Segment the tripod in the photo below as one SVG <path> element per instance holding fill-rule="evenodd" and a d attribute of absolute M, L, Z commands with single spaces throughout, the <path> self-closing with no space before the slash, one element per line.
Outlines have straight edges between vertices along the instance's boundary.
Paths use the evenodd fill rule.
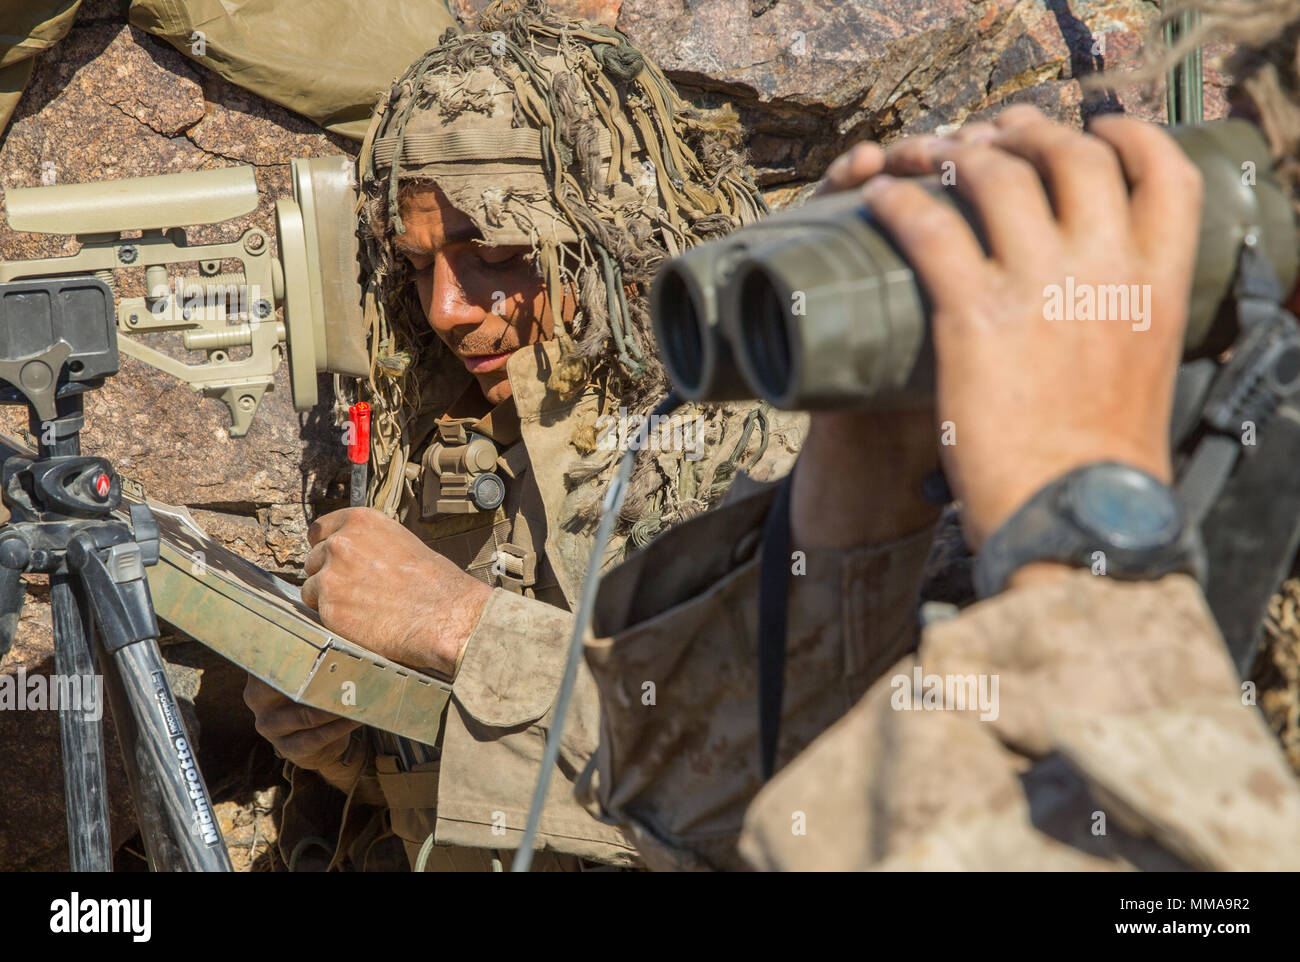
<path fill-rule="evenodd" d="M 154 870 L 231 871 L 232 867 L 209 796 L 167 679 L 157 643 L 158 629 L 145 572 L 159 557 L 159 533 L 148 506 L 131 504 L 128 522 L 114 516 L 121 503 L 120 481 L 108 459 L 80 455 L 84 391 L 101 386 L 105 377 L 74 379 L 65 372 L 77 325 L 69 324 L 69 331 L 40 353 L 0 361 L 0 403 L 27 403 L 32 434 L 40 439 L 39 456 L 10 456 L 0 468 L 0 495 L 12 518 L 0 528 L 0 656 L 9 650 L 24 602 L 23 573 L 40 572 L 49 574 L 56 671 L 61 679 L 88 678 L 102 672 L 150 865 Z M 75 871 L 111 871 L 111 857 L 101 710 L 92 718 L 78 706 L 59 704 L 59 715 L 71 868 Z M 74 359 L 70 370 L 85 373 L 90 365 Z M 0 285 L 0 295 L 12 294 L 19 285 Z M 41 418 L 37 407 L 55 411 L 52 419 Z M 112 342 L 111 372 L 116 372 L 116 342 Z"/>

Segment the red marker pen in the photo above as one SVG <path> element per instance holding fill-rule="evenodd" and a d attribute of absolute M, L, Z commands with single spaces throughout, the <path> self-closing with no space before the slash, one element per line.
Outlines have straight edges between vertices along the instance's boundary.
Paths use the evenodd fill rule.
<path fill-rule="evenodd" d="M 352 464 L 351 475 L 350 506 L 357 507 L 366 505 L 368 482 L 367 473 L 370 443 L 370 405 L 364 401 L 351 406 L 349 410 L 349 421 L 352 428 L 350 442 L 348 446 L 348 457 Z"/>

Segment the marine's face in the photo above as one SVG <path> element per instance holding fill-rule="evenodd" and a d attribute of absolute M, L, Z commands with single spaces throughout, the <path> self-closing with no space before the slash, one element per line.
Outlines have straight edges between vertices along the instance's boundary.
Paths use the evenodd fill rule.
<path fill-rule="evenodd" d="M 440 189 L 435 186 L 408 193 L 399 208 L 406 231 L 395 238 L 396 247 L 408 259 L 423 310 L 430 326 L 474 375 L 486 399 L 494 405 L 512 397 L 505 366 L 510 355 L 521 348 L 555 337 L 546 285 L 528 258 L 531 248 L 523 246 L 489 247 L 472 242 L 482 236 L 469 217 L 451 206 Z M 567 288 L 560 314 L 567 322 L 573 318 L 577 302 Z"/>

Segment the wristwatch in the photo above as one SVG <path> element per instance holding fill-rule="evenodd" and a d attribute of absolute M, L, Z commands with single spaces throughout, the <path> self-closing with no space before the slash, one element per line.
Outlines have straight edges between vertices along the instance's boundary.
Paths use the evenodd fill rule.
<path fill-rule="evenodd" d="M 1094 462 L 1074 469 L 1041 489 L 986 540 L 974 563 L 974 583 L 978 597 L 987 598 L 1003 590 L 1012 573 L 1031 562 L 1048 561 L 1089 568 L 1096 574 L 1127 580 L 1154 580 L 1173 572 L 1186 572 L 1203 582 L 1205 561 L 1198 528 L 1185 524 L 1183 511 L 1173 491 L 1153 475 L 1124 463 Z"/>

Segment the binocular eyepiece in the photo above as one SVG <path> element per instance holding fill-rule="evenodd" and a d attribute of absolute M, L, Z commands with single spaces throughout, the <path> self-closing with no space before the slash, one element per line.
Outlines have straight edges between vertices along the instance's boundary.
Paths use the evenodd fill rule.
<path fill-rule="evenodd" d="M 856 190 L 817 199 L 692 249 L 662 265 L 649 292 L 652 321 L 662 357 L 679 393 L 687 400 L 704 402 L 761 398 L 784 410 L 899 409 L 931 403 L 935 368 L 929 334 L 927 299 L 910 265 L 872 217 Z M 1259 132 L 1246 121 L 1228 120 L 1169 131 L 1205 177 L 1204 202 L 1186 342 L 1188 356 L 1215 355 L 1234 341 L 1236 320 L 1231 297 L 1242 244 L 1254 243 L 1275 271 L 1284 291 L 1291 290 L 1300 267 L 1300 250 L 1291 202 L 1273 175 L 1269 151 Z M 979 220 L 954 191 L 930 177 L 923 182 L 939 198 L 954 205 L 979 232 Z"/>

